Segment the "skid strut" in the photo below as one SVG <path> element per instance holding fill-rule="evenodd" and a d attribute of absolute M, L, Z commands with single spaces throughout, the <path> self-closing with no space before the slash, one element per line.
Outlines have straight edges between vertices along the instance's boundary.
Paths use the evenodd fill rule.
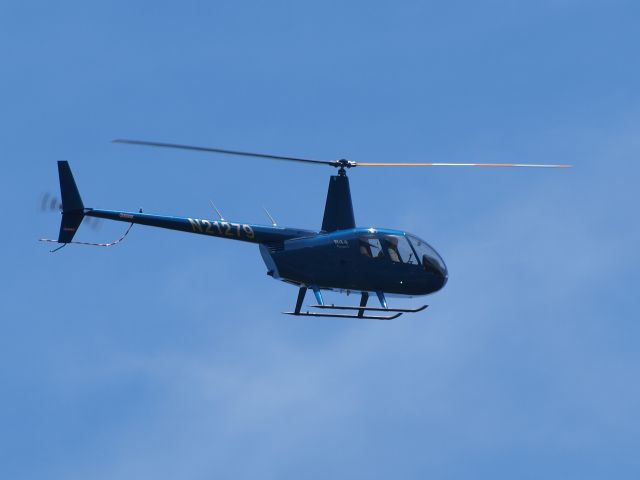
<path fill-rule="evenodd" d="M 300 287 L 296 303 L 295 310 L 293 314 L 295 315 L 299 315 L 301 310 L 302 305 L 305 295 L 306 295 L 307 287 Z"/>
<path fill-rule="evenodd" d="M 365 312 L 365 308 L 369 297 L 369 293 L 367 292 L 362 292 L 361 297 L 360 306 L 360 310 L 358 313 L 358 318 L 362 318 Z"/>

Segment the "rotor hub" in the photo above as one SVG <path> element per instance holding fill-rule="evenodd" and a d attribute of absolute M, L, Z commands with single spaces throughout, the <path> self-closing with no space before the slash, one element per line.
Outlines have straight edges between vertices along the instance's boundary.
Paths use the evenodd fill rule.
<path fill-rule="evenodd" d="M 343 158 L 332 162 L 335 167 L 339 169 L 338 174 L 341 176 L 347 175 L 345 169 L 349 169 L 357 166 L 357 163 Z"/>

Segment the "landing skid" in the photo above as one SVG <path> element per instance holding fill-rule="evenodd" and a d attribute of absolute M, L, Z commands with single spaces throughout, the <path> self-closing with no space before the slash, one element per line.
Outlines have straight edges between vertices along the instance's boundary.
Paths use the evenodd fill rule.
<path fill-rule="evenodd" d="M 378 292 L 378 297 L 383 307 L 366 307 L 369 296 L 369 292 L 363 292 L 361 298 L 359 307 L 349 306 L 316 304 L 311 306 L 313 308 L 333 310 L 345 310 L 357 312 L 356 314 L 330 313 L 322 313 L 306 311 L 301 311 L 303 301 L 308 287 L 300 287 L 294 312 L 282 312 L 289 315 L 298 316 L 323 317 L 364 319 L 379 320 L 392 320 L 400 316 L 405 313 L 416 313 L 425 309 L 429 306 L 427 305 L 414 309 L 386 308 L 386 301 L 382 292 Z M 366 311 L 379 312 L 389 312 L 393 315 L 368 315 Z M 321 302 L 323 297 L 316 294 L 316 298 Z"/>
<path fill-rule="evenodd" d="M 392 320 L 402 315 L 402 313 L 397 313 L 393 315 L 386 316 L 370 315 L 356 315 L 333 313 L 323 313 L 311 312 L 307 311 L 305 312 L 283 312 L 284 314 L 296 316 L 322 317 L 339 318 L 367 319 L 374 320 Z"/>
<path fill-rule="evenodd" d="M 392 312 L 409 313 L 416 313 L 422 311 L 428 307 L 428 305 L 424 305 L 418 308 L 414 309 L 387 308 L 373 307 L 365 307 L 341 306 L 331 304 L 333 305 L 311 305 L 311 308 L 344 310 L 363 311 L 363 310 L 368 311 Z"/>

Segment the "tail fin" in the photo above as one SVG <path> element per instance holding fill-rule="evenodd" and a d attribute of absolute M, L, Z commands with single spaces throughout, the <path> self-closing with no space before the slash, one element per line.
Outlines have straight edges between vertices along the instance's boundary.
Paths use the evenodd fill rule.
<path fill-rule="evenodd" d="M 67 161 L 58 161 L 58 169 L 62 202 L 62 218 L 58 240 L 59 243 L 67 243 L 71 242 L 84 216 L 84 206 L 70 168 Z"/>

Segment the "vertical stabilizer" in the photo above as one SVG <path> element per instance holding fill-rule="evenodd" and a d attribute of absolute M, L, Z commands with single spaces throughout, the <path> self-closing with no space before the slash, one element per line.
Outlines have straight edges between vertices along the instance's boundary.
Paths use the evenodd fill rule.
<path fill-rule="evenodd" d="M 84 206 L 70 168 L 67 161 L 58 161 L 58 167 L 62 204 L 62 217 L 58 240 L 59 243 L 67 243 L 71 242 L 84 217 Z"/>
<path fill-rule="evenodd" d="M 58 162 L 58 168 L 63 212 L 83 211 L 84 207 L 75 181 L 69 165 L 67 161 L 62 160 Z"/>

